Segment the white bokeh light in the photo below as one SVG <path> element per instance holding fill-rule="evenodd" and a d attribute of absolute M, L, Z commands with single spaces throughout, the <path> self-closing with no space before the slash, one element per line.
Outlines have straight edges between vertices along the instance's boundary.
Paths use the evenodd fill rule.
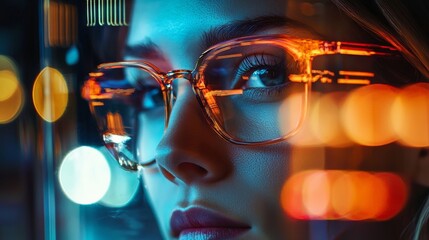
<path fill-rule="evenodd" d="M 59 181 L 63 191 L 69 199 L 78 204 L 91 204 L 100 200 L 106 193 L 109 187 L 111 179 L 111 172 L 108 164 L 105 158 L 101 152 L 94 148 L 82 146 L 73 150 L 66 155 L 59 169 Z"/>
<path fill-rule="evenodd" d="M 107 192 L 99 202 L 99 203 L 108 207 L 115 207 L 117 208 L 126 206 L 133 198 L 137 191 L 139 186 L 139 181 L 137 172 L 132 172 L 122 169 L 113 157 L 108 151 L 105 147 L 101 147 L 100 152 L 104 154 L 108 163 L 110 167 L 111 173 L 111 183 L 107 191 Z"/>

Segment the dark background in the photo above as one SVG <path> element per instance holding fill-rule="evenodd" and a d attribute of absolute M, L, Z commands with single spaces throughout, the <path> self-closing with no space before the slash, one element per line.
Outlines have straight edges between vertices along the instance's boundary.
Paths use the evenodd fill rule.
<path fill-rule="evenodd" d="M 86 1 L 54 1 L 58 3 L 69 4 L 77 8 L 76 35 L 72 43 L 47 46 L 43 43 L 44 37 L 43 18 L 44 20 L 43 1 L 27 0 L 0 0 L 0 54 L 8 57 L 14 61 L 18 69 L 19 79 L 24 91 L 24 105 L 17 118 L 7 124 L 0 124 L 0 239 L 160 239 L 157 228 L 141 188 L 134 198 L 125 208 L 109 208 L 98 204 L 86 205 L 79 205 L 68 200 L 59 187 L 57 176 L 58 167 L 62 158 L 70 150 L 82 145 L 101 146 L 101 141 L 95 131 L 96 127 L 86 104 L 80 97 L 80 89 L 87 73 L 95 68 L 96 64 L 105 61 L 112 61 L 120 59 L 120 52 L 103 50 L 122 42 L 127 31 L 126 27 L 86 27 L 85 11 Z M 69 103 L 63 116 L 54 123 L 45 122 L 36 113 L 32 100 L 31 94 L 34 81 L 38 74 L 45 66 L 51 66 L 61 70 L 66 78 L 69 90 Z M 66 63 L 65 58 L 71 47 L 78 48 L 79 61 L 71 65 Z"/>

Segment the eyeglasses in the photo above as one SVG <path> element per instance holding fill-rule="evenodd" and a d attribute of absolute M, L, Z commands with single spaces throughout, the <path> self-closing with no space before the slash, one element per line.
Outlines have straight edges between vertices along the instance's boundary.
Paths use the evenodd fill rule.
<path fill-rule="evenodd" d="M 326 69 L 315 69 L 313 65 L 315 57 L 331 55 L 366 56 L 386 56 L 395 55 L 397 51 L 393 47 L 365 44 L 300 39 L 287 35 L 266 35 L 239 38 L 218 44 L 205 51 L 198 60 L 194 70 L 173 70 L 165 73 L 149 62 L 141 61 L 129 61 L 100 64 L 97 72 L 91 73 L 82 90 L 82 96 L 87 100 L 106 145 L 120 165 L 127 170 L 135 170 L 154 162 L 155 149 L 168 125 L 170 116 L 176 100 L 180 86 L 176 80 L 181 79 L 189 81 L 208 123 L 217 134 L 230 143 L 245 145 L 260 145 L 271 144 L 286 140 L 297 132 L 302 124 L 307 111 L 311 85 L 315 83 L 358 84 L 369 84 L 375 73 L 356 71 L 341 71 L 337 73 Z"/>

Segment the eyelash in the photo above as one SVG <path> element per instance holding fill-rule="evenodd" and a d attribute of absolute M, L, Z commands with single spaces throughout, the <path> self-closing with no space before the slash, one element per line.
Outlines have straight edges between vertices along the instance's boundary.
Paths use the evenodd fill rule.
<path fill-rule="evenodd" d="M 281 59 L 277 57 L 270 55 L 270 57 L 263 53 L 259 54 L 256 54 L 245 56 L 241 62 L 236 72 L 236 79 L 247 73 L 264 67 L 269 68 L 276 71 L 282 70 L 283 66 L 286 66 L 286 69 L 295 69 L 297 66 L 290 64 L 285 65 L 285 59 Z M 243 93 L 245 97 L 252 99 L 256 99 L 261 100 L 261 98 L 272 97 L 280 96 L 285 89 L 284 87 L 289 83 L 286 83 L 281 85 L 275 86 L 271 86 L 263 88 L 250 88 L 246 89 Z"/>
<path fill-rule="evenodd" d="M 250 71 L 255 70 L 258 68 L 265 67 L 272 68 L 276 70 L 280 69 L 283 64 L 284 66 L 284 60 L 278 61 L 275 57 L 271 57 L 269 60 L 266 56 L 267 55 L 263 53 L 256 55 L 256 54 L 248 56 L 245 56 L 241 62 L 237 70 L 236 75 L 237 77 L 242 75 L 245 74 Z"/>

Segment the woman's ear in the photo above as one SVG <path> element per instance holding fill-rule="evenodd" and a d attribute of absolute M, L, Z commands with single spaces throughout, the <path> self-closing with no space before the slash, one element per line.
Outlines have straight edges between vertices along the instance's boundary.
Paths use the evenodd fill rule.
<path fill-rule="evenodd" d="M 414 175 L 414 181 L 419 184 L 429 187 L 429 149 L 427 148 L 423 148 L 421 149 L 420 149 L 416 163 Z"/>

